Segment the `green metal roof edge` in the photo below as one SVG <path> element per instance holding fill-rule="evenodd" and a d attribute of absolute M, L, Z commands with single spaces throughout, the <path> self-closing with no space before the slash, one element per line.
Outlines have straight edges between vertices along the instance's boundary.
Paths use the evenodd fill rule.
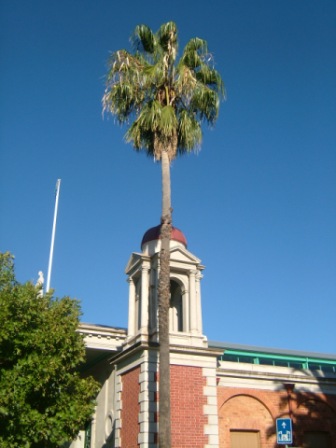
<path fill-rule="evenodd" d="M 208 342 L 209 347 L 223 349 L 223 352 L 234 354 L 233 352 L 237 352 L 242 356 L 250 356 L 281 359 L 306 361 L 329 364 L 336 364 L 336 354 L 328 354 L 312 352 L 308 352 L 295 350 L 288 350 L 275 348 L 259 347 L 240 344 L 212 341 Z"/>
<path fill-rule="evenodd" d="M 225 358 L 225 354 L 246 357 L 264 358 L 276 360 L 291 361 L 295 361 L 305 363 L 316 363 L 328 365 L 336 365 L 336 360 L 330 360 L 322 358 L 315 358 L 299 356 L 285 355 L 276 354 L 272 353 L 254 352 L 226 349 L 223 354 Z"/>

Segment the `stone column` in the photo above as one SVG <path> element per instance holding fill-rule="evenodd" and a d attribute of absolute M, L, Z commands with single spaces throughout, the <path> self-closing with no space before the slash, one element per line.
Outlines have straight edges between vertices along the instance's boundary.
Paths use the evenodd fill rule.
<path fill-rule="evenodd" d="M 140 310 L 141 316 L 141 332 L 148 333 L 149 311 L 149 267 L 147 264 L 143 264 L 141 274 L 141 312 Z"/>
<path fill-rule="evenodd" d="M 202 277 L 202 275 L 199 271 L 196 276 L 196 300 L 197 320 L 197 328 L 199 333 L 202 334 L 203 331 L 202 326 L 202 313 L 201 298 L 201 294 L 200 281 Z"/>
<path fill-rule="evenodd" d="M 189 295 L 189 291 L 183 287 L 182 294 L 183 323 L 183 332 L 189 332 L 190 330 L 190 312 L 189 314 L 190 306 Z"/>
<path fill-rule="evenodd" d="M 190 316 L 190 329 L 191 333 L 197 333 L 198 328 L 197 323 L 197 306 L 196 299 L 197 301 L 196 292 L 196 277 L 197 271 L 190 271 L 189 274 L 189 298 L 190 304 L 189 302 Z"/>
<path fill-rule="evenodd" d="M 150 274 L 150 280 L 149 301 L 149 312 L 150 320 L 149 325 L 151 333 L 152 332 L 156 332 L 157 330 L 157 288 L 156 275 L 157 275 L 156 271 L 157 270 L 152 268 Z"/>
<path fill-rule="evenodd" d="M 128 281 L 129 285 L 129 299 L 128 320 L 128 337 L 131 337 L 135 335 L 135 314 L 136 316 L 135 307 L 135 287 L 133 278 L 129 277 L 127 281 Z"/>

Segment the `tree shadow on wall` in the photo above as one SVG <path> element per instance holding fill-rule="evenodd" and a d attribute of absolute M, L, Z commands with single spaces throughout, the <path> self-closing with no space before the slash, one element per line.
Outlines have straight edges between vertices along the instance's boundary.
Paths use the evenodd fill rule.
<path fill-rule="evenodd" d="M 332 388 L 335 394 L 335 385 L 336 375 L 312 370 L 296 369 L 292 368 L 293 382 L 285 382 L 279 386 L 278 391 L 280 393 L 279 404 L 279 414 L 274 418 L 291 418 L 293 427 L 293 442 L 292 446 L 306 448 L 336 448 L 336 395 L 331 395 Z M 276 436 L 276 423 L 275 420 L 272 427 L 267 428 L 267 437 L 270 438 Z M 279 447 L 276 443 L 273 447 Z"/>
<path fill-rule="evenodd" d="M 110 434 L 107 438 L 102 448 L 115 448 L 115 419 L 113 422 L 112 430 Z"/>

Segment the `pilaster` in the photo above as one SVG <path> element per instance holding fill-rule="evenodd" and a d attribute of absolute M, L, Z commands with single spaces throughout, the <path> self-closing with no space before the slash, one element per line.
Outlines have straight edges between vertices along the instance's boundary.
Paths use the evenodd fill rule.
<path fill-rule="evenodd" d="M 157 384 L 156 380 L 157 368 L 157 353 L 147 352 L 143 354 L 145 359 L 141 366 L 141 370 L 139 378 L 140 389 L 139 400 L 140 405 L 139 422 L 139 434 L 138 438 L 139 448 L 153 448 L 157 446 L 155 443 L 156 436 L 158 429 L 158 425 L 156 421 L 157 409 L 157 403 L 156 399 L 157 393 Z"/>
<path fill-rule="evenodd" d="M 115 394 L 116 398 L 115 403 L 115 420 L 114 424 L 115 436 L 115 446 L 116 448 L 120 448 L 121 446 L 121 421 L 122 399 L 122 386 L 121 377 L 120 375 L 116 375 L 115 388 Z"/>
<path fill-rule="evenodd" d="M 143 262 L 141 269 L 141 308 L 140 312 L 141 316 L 141 333 L 148 334 L 149 316 L 149 274 L 150 266 L 148 262 Z"/>
<path fill-rule="evenodd" d="M 204 388 L 204 396 L 206 397 L 207 403 L 204 407 L 204 414 L 207 418 L 208 421 L 204 428 L 204 432 L 208 437 L 208 444 L 203 448 L 218 448 L 219 446 L 218 416 L 217 395 L 216 372 L 216 366 L 213 368 L 203 368 L 203 375 L 206 379 L 206 385 Z"/>
<path fill-rule="evenodd" d="M 129 284 L 129 296 L 128 317 L 128 337 L 130 338 L 134 336 L 135 334 L 135 314 L 136 316 L 135 307 L 135 288 L 134 281 L 132 277 L 129 277 L 127 280 Z"/>

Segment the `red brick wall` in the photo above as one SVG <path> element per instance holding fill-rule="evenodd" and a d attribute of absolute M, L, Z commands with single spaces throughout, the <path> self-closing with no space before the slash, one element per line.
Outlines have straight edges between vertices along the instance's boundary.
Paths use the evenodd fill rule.
<path fill-rule="evenodd" d="M 203 388 L 206 384 L 206 378 L 202 376 L 202 369 L 197 367 L 171 365 L 171 407 L 172 429 L 172 448 L 203 448 L 208 442 L 208 436 L 204 435 L 204 426 L 209 420 L 203 415 L 203 406 L 208 402 L 203 393 Z"/>
<path fill-rule="evenodd" d="M 263 448 L 276 448 L 275 423 L 276 418 L 287 418 L 289 414 L 288 398 L 286 391 L 271 391 L 226 387 L 218 387 L 219 429 L 220 447 L 230 447 L 230 430 L 256 430 L 260 432 L 261 444 Z M 329 433 L 333 442 L 332 448 L 336 448 L 336 397 L 322 394 L 292 393 L 291 405 L 295 439 L 294 440 L 296 446 L 302 446 L 304 431 L 325 431 Z"/>
<path fill-rule="evenodd" d="M 122 395 L 121 399 L 122 401 L 121 420 L 122 424 L 121 429 L 121 446 L 124 448 L 139 448 L 138 439 L 139 427 L 138 418 L 140 409 L 139 400 L 139 396 L 140 388 L 139 381 L 140 367 L 138 367 L 122 375 Z"/>

